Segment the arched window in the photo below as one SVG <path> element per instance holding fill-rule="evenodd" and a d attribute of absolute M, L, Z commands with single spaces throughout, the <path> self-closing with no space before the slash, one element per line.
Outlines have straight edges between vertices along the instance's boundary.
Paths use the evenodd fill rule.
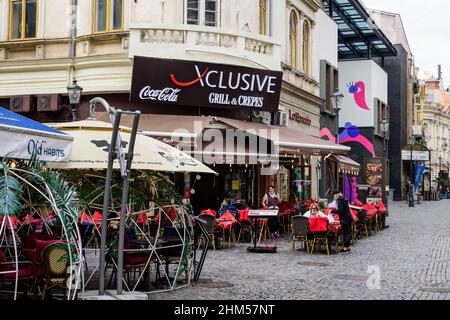
<path fill-rule="evenodd" d="M 309 68 L 310 64 L 310 27 L 308 21 L 305 20 L 303 24 L 303 47 L 302 45 L 303 53 L 303 70 L 305 74 L 309 74 L 310 72 Z"/>
<path fill-rule="evenodd" d="M 290 64 L 292 68 L 297 69 L 298 65 L 298 32 L 297 34 L 298 20 L 297 15 L 295 11 L 291 11 L 289 25 L 289 31 L 290 53 Z"/>
<path fill-rule="evenodd" d="M 268 33 L 268 0 L 261 0 L 259 1 L 260 15 L 260 34 L 265 35 L 269 34 Z"/>

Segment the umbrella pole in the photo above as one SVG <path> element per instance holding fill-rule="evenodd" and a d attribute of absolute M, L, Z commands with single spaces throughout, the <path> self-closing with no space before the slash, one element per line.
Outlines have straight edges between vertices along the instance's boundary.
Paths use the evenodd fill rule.
<path fill-rule="evenodd" d="M 128 151 L 126 155 L 126 170 L 122 172 L 123 184 L 120 221 L 119 232 L 118 255 L 118 264 L 116 278 L 117 276 L 117 295 L 122 295 L 123 287 L 122 279 L 123 273 L 124 239 L 125 225 L 125 221 L 127 213 L 127 208 L 129 188 L 130 179 L 131 175 L 131 166 L 133 158 L 134 148 L 136 137 L 140 114 L 140 112 L 136 112 L 132 113 L 129 113 L 134 115 L 133 124 Z M 118 113 L 121 114 L 122 110 L 118 110 Z"/>
<path fill-rule="evenodd" d="M 109 204 L 110 196 L 111 183 L 113 168 L 114 159 L 115 159 L 117 155 L 116 150 L 116 146 L 118 131 L 120 120 L 120 114 L 115 117 L 114 121 L 111 144 L 109 151 L 107 172 L 105 184 L 105 191 L 104 195 L 103 208 L 101 236 L 100 252 L 99 259 L 100 257 L 99 270 L 100 273 L 99 278 L 99 295 L 104 295 L 105 291 L 105 259 L 106 249 L 107 227 L 107 220 Z"/>

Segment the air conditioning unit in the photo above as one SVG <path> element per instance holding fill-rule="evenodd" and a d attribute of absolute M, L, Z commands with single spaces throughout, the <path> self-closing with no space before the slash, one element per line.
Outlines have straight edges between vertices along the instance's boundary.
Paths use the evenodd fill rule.
<path fill-rule="evenodd" d="M 37 96 L 37 111 L 56 111 L 60 109 L 60 99 L 61 101 L 60 95 L 55 94 L 53 95 L 41 95 Z"/>
<path fill-rule="evenodd" d="M 35 105 L 34 101 L 33 96 L 12 96 L 10 100 L 10 110 L 14 112 L 30 112 L 35 110 Z"/>
<path fill-rule="evenodd" d="M 274 114 L 274 125 L 283 126 L 283 127 L 287 127 L 288 123 L 288 117 L 286 112 L 283 112 L 279 111 Z"/>

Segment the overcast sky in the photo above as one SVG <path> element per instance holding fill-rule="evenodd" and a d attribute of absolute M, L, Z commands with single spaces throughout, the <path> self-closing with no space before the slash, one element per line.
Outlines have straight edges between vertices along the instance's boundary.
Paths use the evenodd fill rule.
<path fill-rule="evenodd" d="M 428 71 L 437 78 L 437 65 L 441 64 L 446 87 L 450 85 L 450 0 L 429 0 L 425 1 L 419 0 L 361 0 L 367 8 L 397 13 L 401 15 L 411 49 L 415 58 L 416 67 L 420 68 L 420 77 L 424 78 L 424 71 Z"/>

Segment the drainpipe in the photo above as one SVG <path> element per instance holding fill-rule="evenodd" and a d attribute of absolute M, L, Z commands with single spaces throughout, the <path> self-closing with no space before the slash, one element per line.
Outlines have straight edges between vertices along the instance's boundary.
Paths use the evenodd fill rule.
<path fill-rule="evenodd" d="M 77 4 L 78 0 L 71 0 L 71 38 L 70 53 L 70 57 L 71 59 L 75 58 L 76 54 L 76 39 L 77 33 L 76 35 L 77 13 Z"/>

